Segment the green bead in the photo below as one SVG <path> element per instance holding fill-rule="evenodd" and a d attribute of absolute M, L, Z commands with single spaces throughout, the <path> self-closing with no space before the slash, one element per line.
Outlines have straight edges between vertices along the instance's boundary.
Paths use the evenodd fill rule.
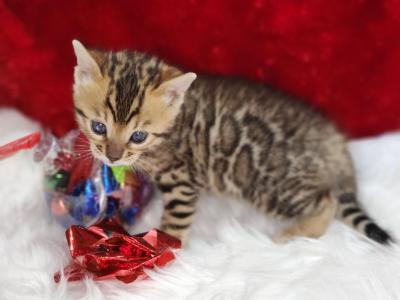
<path fill-rule="evenodd" d="M 125 181 L 126 172 L 129 171 L 129 167 L 127 166 L 113 166 L 112 168 L 111 166 L 112 172 L 116 180 L 119 184 L 123 184 Z"/>
<path fill-rule="evenodd" d="M 69 178 L 70 176 L 68 172 L 61 170 L 56 173 L 52 175 L 48 176 L 45 177 L 45 188 L 49 190 L 65 191 L 69 183 Z"/>

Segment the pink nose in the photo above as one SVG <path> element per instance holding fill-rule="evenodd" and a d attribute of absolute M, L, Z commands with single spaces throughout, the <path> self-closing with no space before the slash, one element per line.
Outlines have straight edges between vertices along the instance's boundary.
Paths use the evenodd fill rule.
<path fill-rule="evenodd" d="M 109 142 L 106 147 L 106 153 L 105 153 L 108 159 L 109 159 L 111 163 L 116 161 L 122 158 L 124 150 L 125 149 L 118 144 L 119 143 L 113 142 Z"/>

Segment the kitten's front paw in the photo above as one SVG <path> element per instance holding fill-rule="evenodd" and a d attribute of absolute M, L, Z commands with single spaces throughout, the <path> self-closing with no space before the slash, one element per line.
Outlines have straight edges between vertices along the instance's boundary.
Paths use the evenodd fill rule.
<path fill-rule="evenodd" d="M 286 244 L 288 242 L 292 241 L 294 238 L 294 236 L 286 233 L 284 231 L 273 236 L 272 239 L 276 244 Z"/>
<path fill-rule="evenodd" d="M 183 248 L 188 244 L 188 237 L 189 231 L 187 230 L 181 230 L 172 228 L 169 226 L 161 226 L 161 231 L 162 231 L 180 240 Z"/>

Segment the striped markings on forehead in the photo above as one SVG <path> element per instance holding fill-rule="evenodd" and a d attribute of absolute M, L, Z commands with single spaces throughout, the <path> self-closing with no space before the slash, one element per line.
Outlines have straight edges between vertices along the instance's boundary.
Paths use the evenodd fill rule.
<path fill-rule="evenodd" d="M 133 53 L 112 53 L 109 57 L 109 62 L 108 75 L 110 79 L 109 89 L 106 97 L 105 104 L 111 112 L 115 122 L 120 123 L 128 123 L 135 115 L 139 114 L 143 103 L 146 89 L 151 86 L 156 86 L 160 85 L 161 71 L 160 67 L 161 63 L 159 59 L 140 54 L 137 58 Z"/>

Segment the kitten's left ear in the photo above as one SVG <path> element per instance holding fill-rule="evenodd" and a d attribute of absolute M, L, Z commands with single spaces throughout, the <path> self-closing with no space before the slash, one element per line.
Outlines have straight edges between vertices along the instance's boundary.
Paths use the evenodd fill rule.
<path fill-rule="evenodd" d="M 77 40 L 73 40 L 72 42 L 74 50 L 77 60 L 77 64 L 75 68 L 75 83 L 81 84 L 85 84 L 89 82 L 94 79 L 101 78 L 102 76 L 100 68 L 98 64 L 94 58 L 84 46 Z"/>
<path fill-rule="evenodd" d="M 182 103 L 185 93 L 196 78 L 197 77 L 195 73 L 190 72 L 184 74 L 168 80 L 162 83 L 159 88 L 163 95 L 163 98 L 166 102 L 168 106 L 176 105 L 180 105 Z"/>

